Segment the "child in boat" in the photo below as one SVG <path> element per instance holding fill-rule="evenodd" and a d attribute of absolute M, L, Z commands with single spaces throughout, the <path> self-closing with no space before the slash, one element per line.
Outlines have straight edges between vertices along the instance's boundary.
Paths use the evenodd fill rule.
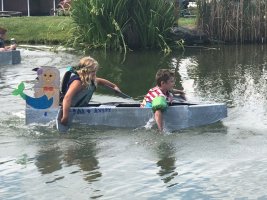
<path fill-rule="evenodd" d="M 147 94 L 146 94 L 142 103 L 141 102 L 141 107 L 147 107 L 152 108 L 157 126 L 158 126 L 159 131 L 163 131 L 163 123 L 162 112 L 167 108 L 168 104 L 167 102 L 172 102 L 173 100 L 173 94 L 178 94 L 185 99 L 185 94 L 184 92 L 180 90 L 174 89 L 175 83 L 175 73 L 168 69 L 160 69 L 156 74 L 155 78 L 157 86 L 149 90 Z"/>
<path fill-rule="evenodd" d="M 17 45 L 15 44 L 13 44 L 9 46 L 5 46 L 5 41 L 4 43 L 6 36 L 7 30 L 3 28 L 0 27 L 0 53 L 1 51 L 16 50 Z"/>
<path fill-rule="evenodd" d="M 68 82 L 67 86 L 68 88 L 63 100 L 62 105 L 62 109 L 63 113 L 62 115 L 61 122 L 63 125 L 67 125 L 69 116 L 69 111 L 70 107 L 78 107 L 87 106 L 97 86 L 98 85 L 102 85 L 110 87 L 119 92 L 121 92 L 117 85 L 105 79 L 97 77 L 96 74 L 99 66 L 97 61 L 91 57 L 85 57 L 80 60 L 80 61 L 77 67 L 75 68 L 76 70 L 75 74 L 71 76 L 69 81 Z"/>

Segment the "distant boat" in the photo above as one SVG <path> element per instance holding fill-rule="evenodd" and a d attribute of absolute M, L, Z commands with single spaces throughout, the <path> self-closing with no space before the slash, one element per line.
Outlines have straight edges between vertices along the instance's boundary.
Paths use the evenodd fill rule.
<path fill-rule="evenodd" d="M 0 65 L 8 65 L 17 64 L 21 63 L 21 58 L 20 51 L 18 50 L 14 50 L 10 51 L 6 51 L 0 52 Z"/>

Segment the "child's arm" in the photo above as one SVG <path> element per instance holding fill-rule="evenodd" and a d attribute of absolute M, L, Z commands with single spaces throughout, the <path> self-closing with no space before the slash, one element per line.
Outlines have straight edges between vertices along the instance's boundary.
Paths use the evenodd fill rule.
<path fill-rule="evenodd" d="M 172 92 L 174 94 L 176 94 L 185 95 L 185 92 L 181 90 L 176 89 L 172 89 L 171 93 Z"/>
<path fill-rule="evenodd" d="M 162 111 L 160 110 L 156 110 L 154 116 L 155 116 L 155 120 L 157 124 L 159 131 L 163 131 L 163 120 Z"/>
<path fill-rule="evenodd" d="M 185 92 L 181 90 L 176 89 L 172 89 L 171 93 L 173 93 L 175 95 L 180 95 L 180 97 L 181 97 L 185 100 L 187 100 L 186 95 L 185 97 Z"/>

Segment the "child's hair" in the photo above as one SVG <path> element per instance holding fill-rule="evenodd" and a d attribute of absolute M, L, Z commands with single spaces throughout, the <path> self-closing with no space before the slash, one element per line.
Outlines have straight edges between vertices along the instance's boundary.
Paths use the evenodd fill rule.
<path fill-rule="evenodd" d="M 79 75 L 81 79 L 82 85 L 86 87 L 88 87 L 92 82 L 93 81 L 96 86 L 96 84 L 95 79 L 94 81 L 90 72 L 95 72 L 97 71 L 99 67 L 98 62 L 94 59 L 92 57 L 88 56 L 81 59 L 77 67 L 77 72 Z"/>
<path fill-rule="evenodd" d="M 8 31 L 7 30 L 1 27 L 0 28 L 0 34 L 4 34 Z"/>
<path fill-rule="evenodd" d="M 157 73 L 156 74 L 155 78 L 157 86 L 161 86 L 161 83 L 162 81 L 166 83 L 170 78 L 175 76 L 175 73 L 172 71 L 168 69 L 159 69 Z"/>

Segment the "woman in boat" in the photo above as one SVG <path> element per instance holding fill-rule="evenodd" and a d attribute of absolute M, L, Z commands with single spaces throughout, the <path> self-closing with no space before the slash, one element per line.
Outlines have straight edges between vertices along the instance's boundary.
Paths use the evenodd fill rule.
<path fill-rule="evenodd" d="M 156 74 L 156 78 L 155 76 L 157 86 L 149 90 L 147 94 L 146 94 L 142 103 L 141 102 L 141 107 L 145 107 L 152 108 L 157 126 L 158 126 L 159 131 L 163 131 L 163 118 L 162 113 L 167 107 L 169 102 L 171 103 L 173 100 L 173 94 L 178 94 L 183 98 L 185 99 L 185 94 L 184 92 L 180 90 L 174 89 L 175 83 L 175 73 L 168 69 L 160 69 Z"/>
<path fill-rule="evenodd" d="M 102 85 L 113 88 L 115 90 L 119 92 L 121 92 L 117 85 L 105 79 L 97 77 L 96 74 L 99 67 L 98 62 L 94 59 L 91 57 L 85 57 L 80 60 L 80 61 L 76 69 L 76 70 L 75 74 L 70 77 L 70 79 L 67 84 L 67 91 L 64 97 L 62 104 L 62 110 L 63 112 L 61 120 L 60 120 L 63 125 L 65 125 L 68 123 L 69 113 L 70 107 L 78 107 L 87 106 L 93 94 L 96 89 L 97 85 Z"/>
<path fill-rule="evenodd" d="M 16 50 L 17 45 L 15 44 L 13 44 L 9 46 L 5 46 L 5 42 L 7 30 L 3 28 L 0 27 L 0 53 L 1 51 Z"/>

